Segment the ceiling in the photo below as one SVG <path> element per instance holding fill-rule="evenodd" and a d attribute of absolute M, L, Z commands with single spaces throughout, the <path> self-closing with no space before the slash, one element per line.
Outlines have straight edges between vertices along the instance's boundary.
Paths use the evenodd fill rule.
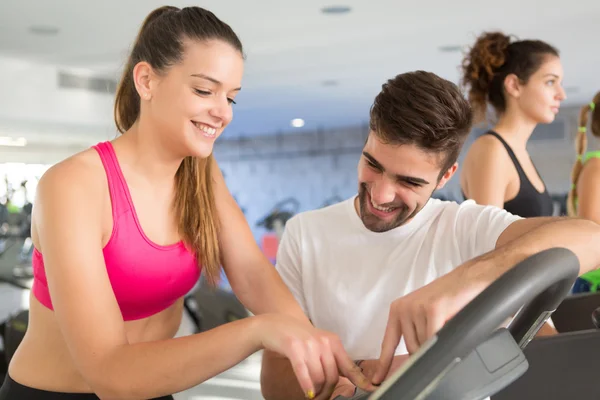
<path fill-rule="evenodd" d="M 425 69 L 457 82 L 463 49 L 483 30 L 499 29 L 523 38 L 540 38 L 558 47 L 563 61 L 568 98 L 567 103 L 578 104 L 587 102 L 600 87 L 598 40 L 600 36 L 600 2 L 585 0 L 574 2 L 559 1 L 505 0 L 501 2 L 432 0 L 416 3 L 387 0 L 371 1 L 348 0 L 334 3 L 313 0 L 283 1 L 212 0 L 199 2 L 171 1 L 176 6 L 199 5 L 209 9 L 233 27 L 243 42 L 247 58 L 242 91 L 236 100 L 234 120 L 224 134 L 229 137 L 247 136 L 353 125 L 366 122 L 371 102 L 385 80 L 405 71 Z M 86 90 L 58 87 L 58 71 L 116 80 L 139 26 L 148 12 L 164 3 L 150 0 L 102 1 L 61 0 L 3 0 L 0 7 L 0 136 L 26 137 L 37 142 L 55 141 L 88 144 L 115 134 L 112 122 L 113 95 Z M 320 9 L 333 5 L 350 6 L 351 12 L 341 15 L 326 15 Z M 304 128 L 292 128 L 289 122 L 295 118 L 305 119 Z M 44 35 L 32 33 L 32 29 L 57 31 Z M 459 51 L 439 51 L 445 45 Z"/>

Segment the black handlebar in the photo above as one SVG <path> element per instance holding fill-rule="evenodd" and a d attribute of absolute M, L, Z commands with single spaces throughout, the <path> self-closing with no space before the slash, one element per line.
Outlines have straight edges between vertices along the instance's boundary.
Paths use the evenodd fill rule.
<path fill-rule="evenodd" d="M 511 323 L 509 328 L 515 340 L 521 347 L 525 347 L 546 320 L 568 294 L 579 273 L 579 260 L 569 249 L 555 248 L 541 252 L 526 259 L 505 273 L 482 292 L 450 320 L 440 331 L 406 362 L 404 366 L 385 382 L 380 389 L 374 393 L 373 399 L 388 399 L 391 394 L 386 389 L 393 385 L 394 400 L 413 400 L 432 390 L 452 365 L 469 355 L 472 350 L 482 343 L 509 318 L 521 310 Z"/>

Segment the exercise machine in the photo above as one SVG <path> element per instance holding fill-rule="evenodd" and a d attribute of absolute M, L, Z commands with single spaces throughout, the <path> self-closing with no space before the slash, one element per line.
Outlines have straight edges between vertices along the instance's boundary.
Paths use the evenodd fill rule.
<path fill-rule="evenodd" d="M 267 215 L 257 222 L 256 226 L 265 228 L 268 232 L 263 235 L 260 240 L 260 247 L 263 253 L 271 263 L 275 264 L 279 244 L 282 238 L 287 221 L 295 215 L 299 209 L 299 202 L 294 198 L 290 197 L 279 202 L 275 205 Z"/>
<path fill-rule="evenodd" d="M 8 370 L 9 362 L 25 334 L 27 327 L 29 314 L 29 310 L 22 309 L 8 315 L 6 319 L 0 323 L 0 382 L 3 382 Z M 26 290 L 30 290 L 30 285 L 24 282 L 7 278 L 0 276 L 0 284 L 4 283 L 18 289 Z"/>
<path fill-rule="evenodd" d="M 552 316 L 555 327 L 559 333 L 564 333 L 598 329 L 598 326 L 590 316 L 594 314 L 595 310 L 600 309 L 600 292 L 588 292 L 571 295 L 564 299 Z"/>
<path fill-rule="evenodd" d="M 286 222 L 298 212 L 300 206 L 298 201 L 294 198 L 290 197 L 275 204 L 275 205 L 267 215 L 257 222 L 257 226 L 266 228 L 269 231 L 274 232 L 279 240 L 281 240 Z"/>
<path fill-rule="evenodd" d="M 552 318 L 560 335 L 536 338 L 524 351 L 530 365 L 528 371 L 516 382 L 494 396 L 491 400 L 523 400 L 535 398 L 553 400 L 574 398 L 579 400 L 598 399 L 598 371 L 600 371 L 600 292 L 573 295 L 567 297 L 553 314 Z"/>
<path fill-rule="evenodd" d="M 442 400 L 480 400 L 492 396 L 520 379 L 529 368 L 528 358 L 523 351 L 552 313 L 569 293 L 579 271 L 578 258 L 570 251 L 560 247 L 541 252 L 526 259 L 501 276 L 461 310 L 433 337 L 398 370 L 373 393 L 358 392 L 350 399 L 357 400 Z M 504 322 L 516 314 L 507 328 L 501 327 Z M 339 395 L 336 400 L 348 399 Z M 536 396 L 528 398 L 545 398 Z"/>
<path fill-rule="evenodd" d="M 231 289 L 223 272 L 221 284 L 216 287 L 211 287 L 206 280 L 202 278 L 196 288 L 184 297 L 184 306 L 189 316 L 194 324 L 194 333 L 202 332 L 236 320 L 245 318 L 250 315 L 248 311 L 237 298 Z"/>
<path fill-rule="evenodd" d="M 8 208 L 4 205 L 0 205 L 0 215 L 0 233 L 0 256 L 2 256 L 13 246 L 18 245 L 20 249 L 16 255 L 12 273 L 15 278 L 20 279 L 25 279 L 32 278 L 33 274 L 31 265 L 31 261 L 33 250 L 33 244 L 31 238 L 31 231 L 32 213 L 33 205 L 26 201 L 22 208 L 17 208 L 11 212 L 7 212 Z M 27 181 L 22 181 L 21 187 L 27 200 Z M 9 197 L 7 201 L 11 201 Z"/>
<path fill-rule="evenodd" d="M 10 251 L 11 260 L 9 264 L 13 265 L 12 270 L 12 276 L 16 279 L 33 279 L 32 257 L 34 248 L 30 233 L 30 228 L 26 229 L 22 229 L 21 227 L 14 227 L 4 232 L 0 232 L 0 257 L 5 256 L 11 248 L 17 246 L 16 251 Z"/>

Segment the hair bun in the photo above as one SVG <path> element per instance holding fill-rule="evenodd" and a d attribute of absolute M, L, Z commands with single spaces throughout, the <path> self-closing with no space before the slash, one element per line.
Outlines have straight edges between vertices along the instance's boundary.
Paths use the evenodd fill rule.
<path fill-rule="evenodd" d="M 469 88 L 469 99 L 478 116 L 480 117 L 485 114 L 487 98 L 490 86 L 494 77 L 494 72 L 504 64 L 506 60 L 507 49 L 510 44 L 510 37 L 500 32 L 486 32 L 479 36 L 474 44 L 463 60 L 462 67 L 463 72 L 462 85 Z"/>

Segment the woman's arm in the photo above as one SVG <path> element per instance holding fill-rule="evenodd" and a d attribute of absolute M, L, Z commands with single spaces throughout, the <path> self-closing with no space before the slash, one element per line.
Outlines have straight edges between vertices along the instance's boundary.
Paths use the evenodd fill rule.
<path fill-rule="evenodd" d="M 43 252 L 45 267 L 56 319 L 75 365 L 92 390 L 101 398 L 137 399 L 158 397 L 178 392 L 194 386 L 234 365 L 259 349 L 265 347 L 264 340 L 270 335 L 270 348 L 280 349 L 282 345 L 271 340 L 283 329 L 275 319 L 268 315 L 240 320 L 200 334 L 168 340 L 133 344 L 128 342 L 124 323 L 108 277 L 102 251 L 101 211 L 104 197 L 98 188 L 96 171 L 78 161 L 69 160 L 50 169 L 39 182 L 34 210 L 34 214 L 39 250 Z"/>
<path fill-rule="evenodd" d="M 578 180 L 577 186 L 578 198 L 577 212 L 579 217 L 591 220 L 599 224 L 600 224 L 600 159 L 591 159 L 586 164 Z"/>
<path fill-rule="evenodd" d="M 212 168 L 213 174 L 215 199 L 221 224 L 218 238 L 222 253 L 223 266 L 233 290 L 240 301 L 254 314 L 259 314 L 267 312 L 278 312 L 291 315 L 306 323 L 310 324 L 306 316 L 285 284 L 280 277 L 275 268 L 261 251 L 255 240 L 245 217 L 226 185 L 220 169 L 215 162 Z"/>
<path fill-rule="evenodd" d="M 259 314 L 268 312 L 286 314 L 296 318 L 308 327 L 313 328 L 311 323 L 275 268 L 262 253 L 255 241 L 246 219 L 226 186 L 221 172 L 215 162 L 212 169 L 215 188 L 215 198 L 221 224 L 219 236 L 224 267 L 235 294 L 248 309 L 255 314 Z M 331 363 L 335 357 L 336 368 L 328 373 L 313 376 L 314 392 L 318 399 L 325 397 L 339 379 L 339 372 L 355 385 L 367 390 L 372 387 L 344 350 L 340 339 L 332 333 L 316 330 L 313 330 L 318 342 L 308 346 L 313 347 L 325 346 L 325 354 L 332 353 Z M 283 357 L 281 352 L 267 351 L 264 354 L 261 382 L 269 393 L 277 393 L 287 399 L 306 397 L 306 385 L 298 376 L 297 369 L 290 357 Z M 313 365 L 315 370 L 319 369 L 319 365 Z"/>

